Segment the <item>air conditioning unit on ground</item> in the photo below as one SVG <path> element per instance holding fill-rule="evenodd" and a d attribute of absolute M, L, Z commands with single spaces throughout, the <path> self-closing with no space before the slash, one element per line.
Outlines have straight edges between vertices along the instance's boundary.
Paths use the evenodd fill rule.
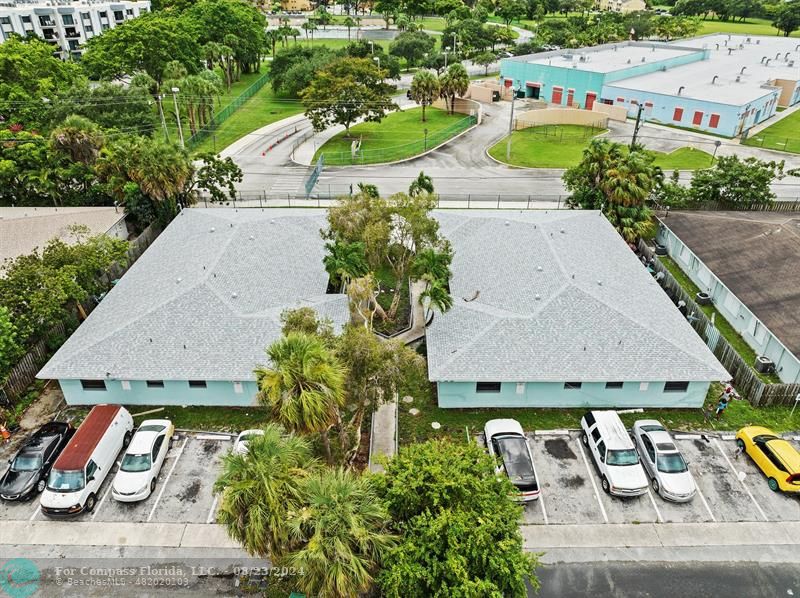
<path fill-rule="evenodd" d="M 775 373 L 775 365 L 772 360 L 765 356 L 757 356 L 755 362 L 755 368 L 758 372 L 763 373 Z"/>

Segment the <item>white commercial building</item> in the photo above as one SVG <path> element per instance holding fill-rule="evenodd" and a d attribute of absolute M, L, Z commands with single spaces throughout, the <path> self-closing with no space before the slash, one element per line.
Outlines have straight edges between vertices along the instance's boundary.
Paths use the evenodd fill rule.
<path fill-rule="evenodd" d="M 79 58 L 81 54 L 81 47 L 88 39 L 106 30 L 150 11 L 150 0 L 122 0 L 118 1 L 96 0 L 0 0 L 0 44 L 14 34 L 24 36 L 33 34 L 55 45 L 54 51 L 64 58 Z"/>

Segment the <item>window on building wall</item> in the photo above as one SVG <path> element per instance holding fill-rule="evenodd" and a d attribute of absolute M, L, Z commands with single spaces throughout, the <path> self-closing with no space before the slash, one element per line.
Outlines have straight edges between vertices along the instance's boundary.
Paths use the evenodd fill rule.
<path fill-rule="evenodd" d="M 11 25 L 11 21 L 10 17 L 4 16 L 2 17 L 0 17 L 0 25 Z"/>
<path fill-rule="evenodd" d="M 711 114 L 710 116 L 709 123 L 709 127 L 712 128 L 717 128 L 719 124 L 720 119 L 720 115 L 718 114 Z"/>
<path fill-rule="evenodd" d="M 22 23 L 25 24 L 32 24 L 32 20 L 31 16 L 22 16 L 21 19 Z"/>
<path fill-rule="evenodd" d="M 96 391 L 103 391 L 107 390 L 106 385 L 104 380 L 97 380 L 82 379 L 80 382 L 83 390 Z"/>
<path fill-rule="evenodd" d="M 606 382 L 605 387 L 607 389 L 622 389 L 623 387 L 623 382 Z"/>
<path fill-rule="evenodd" d="M 624 104 L 625 102 L 625 98 L 621 97 L 617 97 L 616 99 L 616 103 L 619 104 Z"/>
<path fill-rule="evenodd" d="M 567 390 L 574 390 L 581 389 L 582 383 L 580 382 L 565 382 L 564 385 L 564 389 Z"/>
<path fill-rule="evenodd" d="M 163 380 L 147 380 L 146 383 L 147 388 L 164 388 L 164 384 Z"/>
<path fill-rule="evenodd" d="M 688 381 L 667 381 L 664 386 L 664 392 L 678 392 L 682 393 L 687 391 L 689 383 Z"/>
<path fill-rule="evenodd" d="M 489 393 L 500 392 L 501 388 L 501 382 L 476 382 L 476 393 Z"/>
<path fill-rule="evenodd" d="M 683 115 L 683 108 L 676 107 L 674 110 L 673 117 L 673 121 L 681 122 Z"/>
<path fill-rule="evenodd" d="M 235 382 L 233 383 L 234 391 L 237 394 L 242 394 L 243 392 L 243 383 L 241 382 Z"/>
<path fill-rule="evenodd" d="M 200 380 L 189 380 L 188 383 L 190 388 L 203 389 L 207 388 L 207 384 L 206 381 Z"/>
<path fill-rule="evenodd" d="M 72 15 L 70 14 L 66 14 L 68 15 L 62 15 L 62 21 L 64 25 L 73 25 L 74 23 L 74 19 Z"/>

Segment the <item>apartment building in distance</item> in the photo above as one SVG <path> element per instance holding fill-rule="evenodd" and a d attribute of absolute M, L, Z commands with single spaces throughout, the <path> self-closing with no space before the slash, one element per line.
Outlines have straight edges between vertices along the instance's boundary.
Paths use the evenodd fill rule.
<path fill-rule="evenodd" d="M 80 57 L 83 44 L 89 39 L 128 20 L 135 18 L 150 11 L 150 0 L 120 0 L 116 1 L 100 0 L 0 0 L 0 44 L 14 34 L 25 36 L 33 34 L 53 44 L 55 53 L 64 59 Z"/>

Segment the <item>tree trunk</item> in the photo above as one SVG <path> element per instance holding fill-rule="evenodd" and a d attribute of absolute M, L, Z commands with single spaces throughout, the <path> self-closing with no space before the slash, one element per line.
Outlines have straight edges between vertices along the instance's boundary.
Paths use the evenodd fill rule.
<path fill-rule="evenodd" d="M 333 465 L 333 460 L 331 451 L 329 434 L 327 428 L 320 433 L 323 445 L 323 448 L 326 460 L 329 465 Z"/>
<path fill-rule="evenodd" d="M 399 307 L 402 289 L 398 287 L 396 288 L 387 316 L 389 319 L 394 320 L 396 316 L 397 311 Z"/>

